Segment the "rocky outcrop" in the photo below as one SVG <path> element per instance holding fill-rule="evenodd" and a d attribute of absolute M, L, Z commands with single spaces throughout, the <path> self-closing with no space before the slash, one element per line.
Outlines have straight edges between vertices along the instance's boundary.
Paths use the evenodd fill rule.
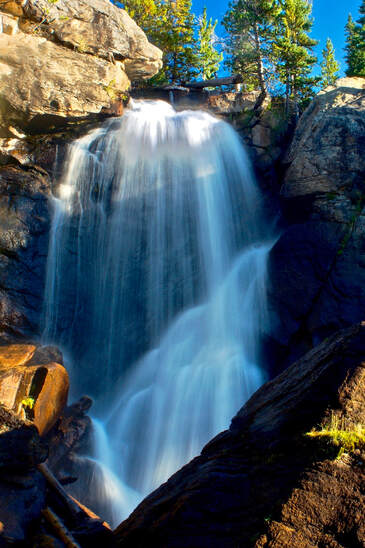
<path fill-rule="evenodd" d="M 103 546 L 114 547 L 114 540 L 109 526 L 88 509 L 67 495 L 60 484 L 50 471 L 44 462 L 47 458 L 48 450 L 47 444 L 40 437 L 36 427 L 27 420 L 22 420 L 0 404 L 0 546 L 60 546 L 69 545 L 89 548 Z"/>
<path fill-rule="evenodd" d="M 283 197 L 287 200 L 304 197 L 311 198 L 313 210 L 321 210 L 328 220 L 349 218 L 352 204 L 362 197 L 364 190 L 365 159 L 363 152 L 365 145 L 365 78 L 345 78 L 338 81 L 336 86 L 328 88 L 317 96 L 304 113 L 300 120 L 290 149 L 286 159 L 288 166 L 282 191 Z M 323 195 L 331 194 L 331 200 L 327 203 L 323 203 Z"/>
<path fill-rule="evenodd" d="M 43 38 L 20 33 L 15 36 L 0 34 L 0 65 L 3 69 L 0 75 L 1 95 L 0 125 L 15 127 L 28 133 L 38 133 L 50 131 L 61 125 L 65 125 L 68 119 L 84 119 L 100 113 L 102 109 L 109 106 L 111 102 L 110 91 L 108 95 L 108 84 L 112 87 L 115 94 L 128 88 L 129 80 L 120 66 L 99 58 L 94 58 L 60 46 Z"/>
<path fill-rule="evenodd" d="M 266 384 L 250 399 L 233 420 L 229 430 L 219 435 L 203 449 L 202 454 L 170 478 L 168 482 L 152 493 L 116 531 L 118 546 L 138 548 L 142 546 L 232 548 L 252 546 L 303 547 L 335 546 L 339 548 L 362 546 L 365 541 L 364 487 L 365 483 L 365 370 L 364 366 L 365 346 L 365 323 L 336 334 L 309 353 L 274 380 Z M 336 459 L 340 448 L 333 443 L 331 436 L 324 443 L 306 435 L 312 429 L 320 429 L 330 423 L 345 432 L 362 431 L 364 442 Z"/>
<path fill-rule="evenodd" d="M 35 424 L 40 434 L 45 435 L 57 421 L 67 403 L 69 384 L 68 374 L 63 366 L 55 361 L 59 357 L 59 353 L 54 354 L 51 347 L 37 347 L 33 345 L 19 345 L 0 346 L 0 402 L 22 418 L 30 420 Z"/>
<path fill-rule="evenodd" d="M 22 169 L 16 166 L 9 165 L 0 168 L 0 340 L 5 341 L 23 337 L 31 337 L 39 332 L 39 322 L 43 304 L 45 266 L 48 250 L 48 236 L 50 217 L 48 198 L 50 190 L 49 178 L 46 172 L 39 169 Z"/>
<path fill-rule="evenodd" d="M 69 545 L 85 547 L 113 546 L 114 542 L 110 527 L 90 510 L 68 495 L 49 467 L 56 468 L 58 460 L 65 459 L 90 425 L 90 419 L 85 415 L 92 402 L 84 396 L 78 403 L 66 408 L 68 389 L 68 375 L 62 364 L 62 355 L 57 348 L 37 346 L 32 344 L 0 345 L 0 546 L 16 545 L 33 546 L 59 546 L 60 541 Z"/>
<path fill-rule="evenodd" d="M 162 66 L 162 52 L 148 41 L 144 33 L 126 13 L 106 0 L 77 1 L 71 0 L 59 0 L 55 3 L 47 0 L 29 1 L 15 0 L 11 2 L 1 0 L 0 9 L 12 15 L 0 15 L 4 19 L 0 36 L 0 123 L 3 138 L 22 132 L 44 133 L 77 121 L 88 120 L 112 113 L 115 104 L 129 87 L 131 80 L 151 78 Z"/>
<path fill-rule="evenodd" d="M 32 526 L 40 521 L 41 510 L 46 506 L 46 496 L 45 482 L 41 475 L 35 467 L 47 458 L 47 447 L 41 441 L 36 427 L 27 421 L 21 420 L 0 404 L 0 519 L 2 526 L 0 533 L 0 546 L 8 546 L 18 542 L 24 542 L 27 538 Z"/>
<path fill-rule="evenodd" d="M 336 85 L 319 94 L 301 117 L 290 149 L 285 160 L 286 172 L 281 194 L 286 225 L 280 238 L 271 253 L 269 269 L 270 289 L 269 300 L 271 309 L 269 355 L 271 362 L 276 355 L 278 367 L 287 365 L 333 332 L 363 319 L 365 307 L 365 211 L 365 161 L 363 152 L 365 145 L 365 78 L 340 79 Z"/>

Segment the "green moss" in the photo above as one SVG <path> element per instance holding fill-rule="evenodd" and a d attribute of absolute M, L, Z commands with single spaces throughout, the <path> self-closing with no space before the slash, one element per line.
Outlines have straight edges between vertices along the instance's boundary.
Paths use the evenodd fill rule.
<path fill-rule="evenodd" d="M 339 418 L 333 415 L 332 414 L 330 423 L 317 430 L 313 430 L 305 434 L 306 437 L 313 438 L 321 441 L 330 446 L 338 448 L 337 458 L 340 458 L 343 453 L 353 453 L 356 449 L 365 450 L 365 427 L 359 424 L 352 429 L 348 429 L 342 424 L 340 424 Z"/>

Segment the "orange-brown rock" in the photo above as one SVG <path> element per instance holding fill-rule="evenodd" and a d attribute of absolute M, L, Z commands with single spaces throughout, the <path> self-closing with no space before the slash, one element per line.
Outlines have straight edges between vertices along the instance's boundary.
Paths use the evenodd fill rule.
<path fill-rule="evenodd" d="M 36 346 L 30 345 L 15 344 L 11 345 L 0 347 L 0 368 L 2 371 L 7 370 L 15 366 L 20 366 L 25 364 L 30 361 L 36 349 Z"/>
<path fill-rule="evenodd" d="M 46 364 L 42 358 L 54 355 L 54 351 L 45 349 L 37 349 L 32 345 L 9 345 L 0 348 L 0 402 L 23 418 L 27 418 L 33 421 L 42 436 L 48 432 L 55 423 L 66 405 L 69 387 L 69 381 L 66 369 L 61 365 L 52 361 Z M 40 361 L 37 365 L 36 358 L 38 354 Z"/>

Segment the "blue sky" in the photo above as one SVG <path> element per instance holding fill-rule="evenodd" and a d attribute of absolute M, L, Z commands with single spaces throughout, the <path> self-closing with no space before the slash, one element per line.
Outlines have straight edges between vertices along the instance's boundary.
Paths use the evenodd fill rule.
<path fill-rule="evenodd" d="M 313 0 L 313 10 L 314 24 L 312 33 L 312 37 L 320 41 L 316 49 L 316 54 L 321 58 L 321 52 L 326 43 L 327 37 L 330 37 L 334 45 L 336 52 L 336 58 L 341 62 L 341 75 L 344 75 L 345 66 L 344 53 L 343 49 L 345 45 L 344 29 L 349 12 L 356 20 L 358 17 L 358 9 L 362 0 Z M 193 0 L 193 10 L 198 16 L 205 5 L 208 11 L 208 15 L 221 21 L 228 6 L 228 0 Z M 217 35 L 223 35 L 224 31 L 221 27 L 217 27 Z"/>

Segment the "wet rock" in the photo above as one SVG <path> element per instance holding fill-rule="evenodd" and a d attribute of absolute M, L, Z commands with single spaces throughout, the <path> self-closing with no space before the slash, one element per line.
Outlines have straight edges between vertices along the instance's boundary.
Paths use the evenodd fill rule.
<path fill-rule="evenodd" d="M 48 253 L 49 209 L 48 198 L 50 187 L 49 179 L 46 173 L 37 169 L 22 169 L 16 166 L 9 165 L 0 168 L 0 340 L 5 341 L 24 337 L 29 339 L 39 333 L 39 324 L 43 301 L 46 259 Z"/>
<path fill-rule="evenodd" d="M 46 459 L 48 455 L 48 449 L 44 442 L 41 442 L 37 428 L 29 421 L 24 421 L 0 404 L 0 469 L 13 469 L 17 468 L 23 471 L 28 468 L 35 466 Z"/>
<path fill-rule="evenodd" d="M 255 546 L 361 546 L 365 543 L 364 467 L 361 460 L 353 455 L 344 456 L 337 460 L 338 447 L 321 448 L 304 434 L 310 430 L 325 424 L 335 416 L 344 428 L 350 430 L 365 422 L 365 371 L 364 366 L 365 344 L 365 323 L 336 334 L 313 350 L 276 378 L 259 389 L 233 419 L 230 429 L 220 434 L 205 447 L 200 455 L 171 477 L 167 482 L 146 498 L 130 517 L 116 529 L 117 546 L 138 548 L 143 546 L 231 548 Z"/>
<path fill-rule="evenodd" d="M 28 540 L 32 529 L 40 522 L 41 512 L 45 505 L 45 482 L 40 473 L 36 471 L 32 471 L 26 476 L 20 476 L 23 481 L 19 483 L 19 477 L 0 474 L 0 519 L 4 525 L 3 537 L 10 546 L 14 543 Z"/>
<path fill-rule="evenodd" d="M 91 419 L 87 414 L 93 403 L 91 398 L 84 396 L 78 401 L 64 409 L 59 419 L 47 436 L 47 440 L 50 448 L 48 464 L 58 478 L 69 475 L 73 476 L 73 464 L 72 460 L 75 453 L 81 448 L 88 446 L 91 433 Z"/>

